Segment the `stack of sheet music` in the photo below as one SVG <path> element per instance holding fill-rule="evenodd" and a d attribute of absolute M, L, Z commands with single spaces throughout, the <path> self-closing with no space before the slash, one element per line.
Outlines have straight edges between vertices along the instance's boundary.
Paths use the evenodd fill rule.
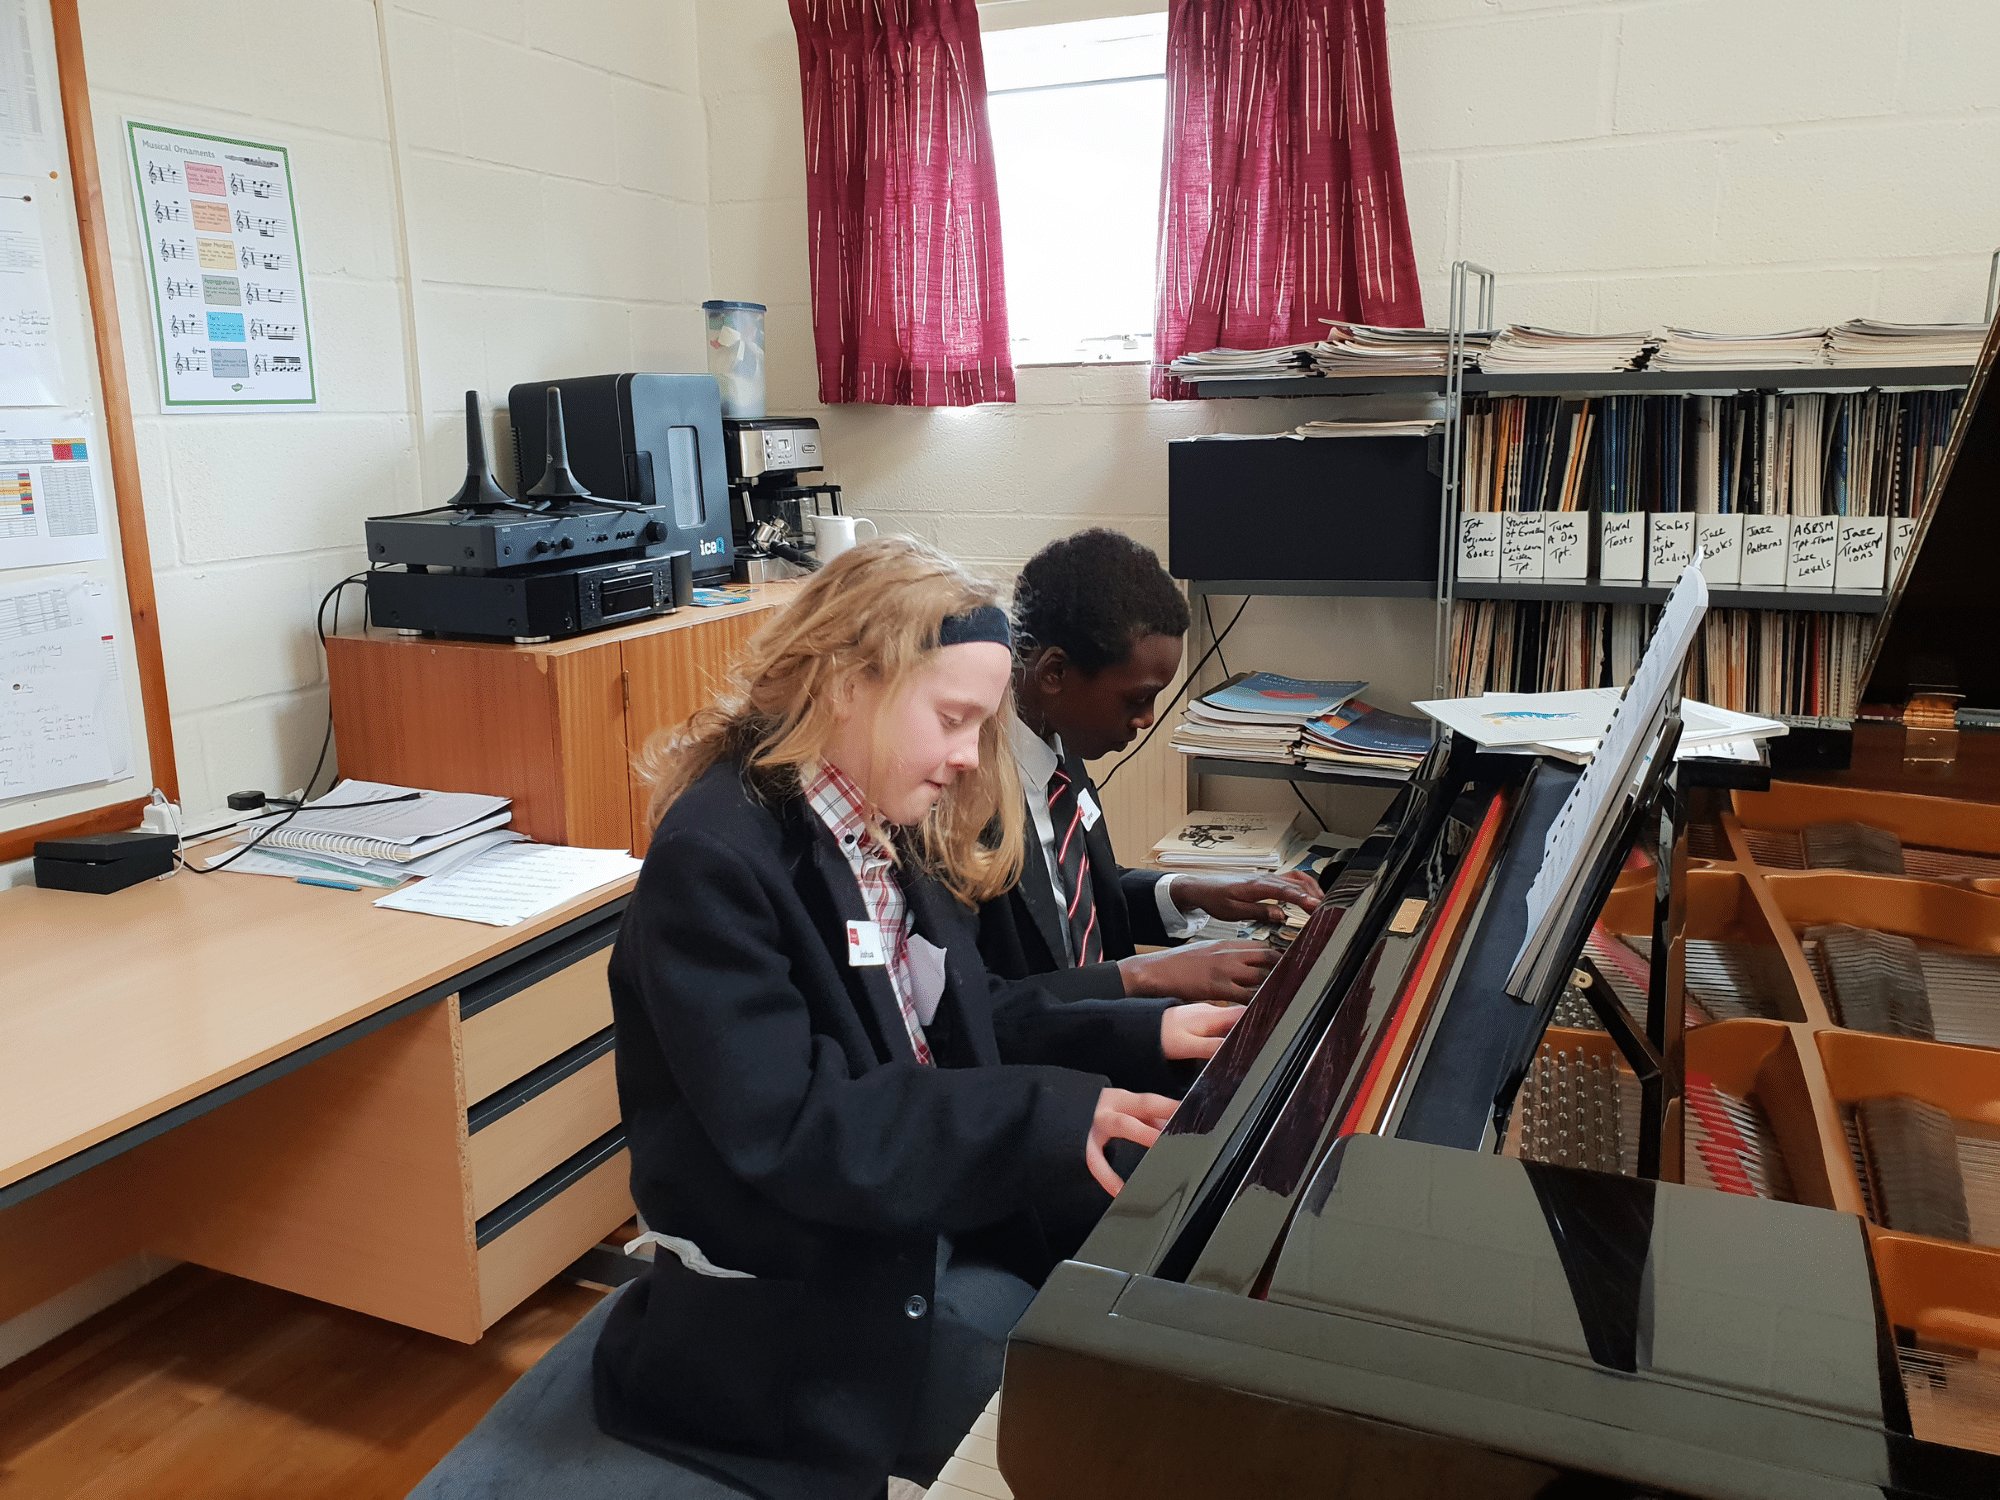
<path fill-rule="evenodd" d="M 1669 327 L 1661 335 L 1659 345 L 1648 363 L 1648 369 L 1756 369 L 1819 366 L 1826 362 L 1827 327 L 1811 328 L 1764 335 L 1732 335 Z"/>
<path fill-rule="evenodd" d="M 1429 419 L 1394 421 L 1308 421 L 1294 430 L 1296 436 L 1311 438 L 1366 437 L 1424 437 L 1440 429 L 1441 424 Z"/>
<path fill-rule="evenodd" d="M 1602 687 L 1569 691 L 1534 693 L 1488 693 L 1478 697 L 1418 702 L 1414 707 L 1487 748 L 1527 750 L 1583 764 L 1592 760 L 1625 693 L 1620 688 Z M 1754 761 L 1758 759 L 1757 743 L 1787 733 L 1787 725 L 1775 719 L 1722 709 L 1684 696 L 1679 705 L 1682 728 L 1677 758 L 1704 757 Z"/>
<path fill-rule="evenodd" d="M 1171 361 L 1168 368 L 1172 376 L 1189 381 L 1261 380 L 1291 377 L 1305 378 L 1311 376 L 1313 355 L 1317 346 L 1309 343 L 1260 350 L 1216 349 L 1184 354 Z"/>
<path fill-rule="evenodd" d="M 1600 334 L 1575 333 L 1514 324 L 1498 334 L 1479 362 L 1484 373 L 1525 373 L 1616 372 L 1638 368 L 1654 343 L 1651 332 Z"/>
<path fill-rule="evenodd" d="M 1378 710 L 1355 698 L 1335 710 L 1306 721 L 1296 752 L 1301 765 L 1344 770 L 1391 779 L 1406 777 L 1431 749 L 1431 729 L 1427 721 Z"/>
<path fill-rule="evenodd" d="M 1186 814 L 1182 825 L 1153 845 L 1154 863 L 1172 870 L 1199 870 L 1245 874 L 1270 873 L 1291 868 L 1305 852 L 1311 837 L 1303 826 L 1304 814 L 1281 814 L 1197 811 Z"/>
<path fill-rule="evenodd" d="M 1172 747 L 1182 754 L 1292 765 L 1305 720 L 1334 710 L 1367 687 L 1366 682 L 1299 680 L 1268 673 L 1239 674 L 1218 688 L 1189 702 L 1171 740 Z"/>
<path fill-rule="evenodd" d="M 1441 328 L 1395 328 L 1330 321 L 1327 337 L 1312 350 L 1312 364 L 1320 373 L 1330 376 L 1374 376 L 1444 374 L 1447 369 L 1449 331 Z M 1474 357 L 1481 355 L 1495 337 L 1491 332 L 1469 331 L 1463 335 L 1465 352 Z"/>
<path fill-rule="evenodd" d="M 1984 323 L 1906 324 L 1870 319 L 1854 319 L 1831 328 L 1830 363 L 1841 367 L 1893 366 L 1946 366 L 1976 363 L 1987 331 Z"/>

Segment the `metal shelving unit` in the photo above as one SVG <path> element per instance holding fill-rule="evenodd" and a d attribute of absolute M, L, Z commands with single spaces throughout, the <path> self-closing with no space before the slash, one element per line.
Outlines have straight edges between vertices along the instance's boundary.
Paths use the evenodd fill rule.
<path fill-rule="evenodd" d="M 1670 591 L 1669 586 L 1593 579 L 1589 580 L 1518 582 L 1483 580 L 1458 580 L 1454 590 L 1454 598 L 1656 605 L 1664 603 Z M 1791 610 L 1830 613 L 1885 614 L 1890 596 L 1886 590 L 1846 591 L 1710 585 L 1710 606 L 1719 609 Z"/>
<path fill-rule="evenodd" d="M 1373 774 L 1360 770 L 1351 771 L 1212 757 L 1190 757 L 1187 769 L 1195 774 L 1260 779 L 1284 780 L 1307 784 L 1346 785 L 1383 789 L 1396 787 L 1408 780 L 1408 776 L 1391 773 Z"/>

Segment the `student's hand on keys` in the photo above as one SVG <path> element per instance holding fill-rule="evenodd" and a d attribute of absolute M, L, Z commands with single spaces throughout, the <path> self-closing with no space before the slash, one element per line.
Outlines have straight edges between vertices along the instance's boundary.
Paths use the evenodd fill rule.
<path fill-rule="evenodd" d="M 1177 877 L 1172 890 L 1173 903 L 1185 912 L 1197 908 L 1222 921 L 1262 921 L 1281 920 L 1267 903 L 1288 902 L 1310 912 L 1322 902 L 1322 892 L 1313 877 L 1300 870 L 1281 874 L 1232 879 L 1213 877 Z"/>
<path fill-rule="evenodd" d="M 1266 944 L 1248 940 L 1222 940 L 1194 943 L 1153 953 L 1136 955 L 1118 961 L 1128 996 L 1177 999 L 1191 1002 L 1246 1003 L 1278 957 Z"/>
<path fill-rule="evenodd" d="M 1086 1148 L 1086 1163 L 1092 1175 L 1108 1194 L 1117 1196 L 1124 1183 L 1109 1166 L 1104 1153 L 1105 1144 L 1112 1139 L 1125 1139 L 1150 1148 L 1177 1107 L 1177 1102 L 1164 1096 L 1106 1088 L 1100 1092 Z"/>
<path fill-rule="evenodd" d="M 1170 1008 L 1162 1014 L 1162 1047 L 1164 1056 L 1170 1060 L 1205 1060 L 1214 1055 L 1243 1012 L 1244 1007 L 1239 1005 L 1188 1004 Z"/>

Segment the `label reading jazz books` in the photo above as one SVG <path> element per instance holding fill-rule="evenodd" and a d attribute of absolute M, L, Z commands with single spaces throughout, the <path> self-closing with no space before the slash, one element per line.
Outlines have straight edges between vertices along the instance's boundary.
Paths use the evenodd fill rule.
<path fill-rule="evenodd" d="M 1602 579 L 1618 581 L 1641 581 L 1645 573 L 1645 514 L 1637 512 L 1621 513 L 1606 512 L 1599 516 L 1599 575 Z"/>
<path fill-rule="evenodd" d="M 318 400 L 289 153 L 286 147 L 128 120 L 127 127 L 144 244 L 163 412 L 311 409 Z"/>
<path fill-rule="evenodd" d="M 1744 517 L 1740 582 L 1743 587 L 1784 587 L 1786 580 L 1786 562 L 1792 519 L 1789 515 L 1750 515 Z"/>
<path fill-rule="evenodd" d="M 1890 520 L 1889 560 L 1887 578 L 1889 585 L 1893 586 L 1899 581 L 1904 563 L 1916 534 L 1917 522 L 1915 518 L 1897 517 Z"/>
<path fill-rule="evenodd" d="M 1545 517 L 1544 566 L 1544 579 L 1582 580 L 1588 576 L 1588 548 L 1587 513 L 1570 511 L 1548 513 Z"/>
<path fill-rule="evenodd" d="M 1538 580 L 1543 576 L 1546 515 L 1535 512 L 1503 512 L 1502 517 L 1501 548 L 1501 577 L 1509 581 Z"/>
<path fill-rule="evenodd" d="M 1882 589 L 1884 582 L 1888 527 L 1888 517 L 1840 517 L 1833 584 L 1839 589 Z"/>
<path fill-rule="evenodd" d="M 1648 518 L 1647 582 L 1655 584 L 1674 584 L 1692 559 L 1695 545 L 1696 517 L 1690 513 L 1653 513 Z"/>
<path fill-rule="evenodd" d="M 1830 588 L 1834 585 L 1839 522 L 1838 516 L 1795 516 L 1793 522 L 1786 583 L 1788 587 Z"/>
<path fill-rule="evenodd" d="M 1696 546 L 1703 556 L 1702 567 L 1704 577 L 1709 584 L 1736 585 L 1740 580 L 1741 548 L 1744 517 L 1739 514 L 1701 514 L 1696 517 Z"/>
<path fill-rule="evenodd" d="M 1466 512 L 1459 515 L 1458 556 L 1458 576 L 1465 579 L 1494 580 L 1500 575 L 1500 548 L 1501 516 L 1499 512 Z"/>

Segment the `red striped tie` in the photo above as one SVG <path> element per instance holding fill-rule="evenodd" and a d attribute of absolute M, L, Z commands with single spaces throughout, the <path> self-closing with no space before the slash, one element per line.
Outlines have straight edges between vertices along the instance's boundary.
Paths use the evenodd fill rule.
<path fill-rule="evenodd" d="M 1049 783 L 1051 821 L 1055 833 L 1058 868 L 1064 888 L 1059 894 L 1066 903 L 1066 920 L 1077 965 L 1098 962 L 1102 952 L 1101 935 L 1098 928 L 1080 799 L 1067 773 L 1058 766 Z"/>

